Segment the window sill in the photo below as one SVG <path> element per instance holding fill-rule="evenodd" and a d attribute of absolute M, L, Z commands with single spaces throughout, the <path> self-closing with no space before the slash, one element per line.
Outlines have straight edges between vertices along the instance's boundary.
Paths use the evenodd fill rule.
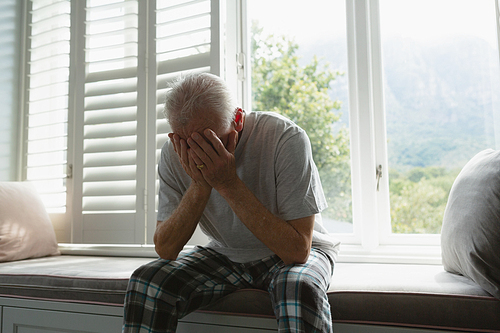
<path fill-rule="evenodd" d="M 369 263 L 386 263 L 409 264 L 441 264 L 441 250 L 439 246 L 414 246 L 386 245 L 380 246 L 372 250 L 365 249 L 358 245 L 341 244 L 340 252 L 338 258 L 338 262 Z M 106 256 L 118 256 L 145 257 L 158 258 L 153 245 L 125 245 L 103 244 L 72 244 L 62 243 L 58 245 L 62 254 L 67 255 Z M 184 250 L 193 248 L 195 246 L 187 245 Z"/>
<path fill-rule="evenodd" d="M 122 244 L 124 245 L 116 244 L 77 244 L 59 243 L 59 249 L 62 255 L 68 255 L 98 256 L 115 256 L 146 257 L 157 258 L 158 256 L 155 251 L 154 245 L 144 245 Z"/>
<path fill-rule="evenodd" d="M 405 264 L 431 264 L 440 265 L 442 264 L 441 255 L 441 247 L 437 245 L 381 245 L 374 249 L 366 249 L 359 245 L 341 244 L 338 258 L 338 262 L 369 263 L 382 263 Z"/>

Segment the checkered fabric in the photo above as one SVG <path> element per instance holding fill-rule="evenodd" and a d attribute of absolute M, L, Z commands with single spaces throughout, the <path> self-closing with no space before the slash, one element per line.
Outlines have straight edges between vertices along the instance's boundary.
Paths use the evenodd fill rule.
<path fill-rule="evenodd" d="M 312 249 L 308 260 L 305 264 L 295 265 L 286 265 L 275 255 L 261 260 L 241 264 L 230 261 L 227 257 L 207 248 L 197 247 L 191 252 L 173 261 L 159 259 L 143 266 L 136 270 L 130 279 L 126 297 L 123 332 L 148 332 L 152 333 L 167 332 L 175 332 L 178 319 L 239 289 L 248 288 L 255 288 L 269 291 L 278 323 L 279 332 L 332 332 L 330 308 L 326 294 L 333 270 L 333 261 L 320 249 Z"/>

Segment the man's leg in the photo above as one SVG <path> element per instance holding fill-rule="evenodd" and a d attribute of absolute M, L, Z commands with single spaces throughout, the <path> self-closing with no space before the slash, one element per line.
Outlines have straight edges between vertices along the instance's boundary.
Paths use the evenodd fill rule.
<path fill-rule="evenodd" d="M 272 272 L 273 276 L 268 289 L 269 290 L 277 319 L 280 333 L 291 332 L 295 333 L 304 332 L 333 333 L 330 305 L 326 296 L 333 270 L 333 263 L 322 250 L 312 249 L 308 261 L 302 265 L 289 265 L 281 267 L 277 271 Z"/>
<path fill-rule="evenodd" d="M 233 267 L 231 262 L 225 257 L 213 251 L 197 247 L 193 252 L 174 261 L 160 259 L 145 265 L 136 270 L 130 279 L 125 301 L 125 308 L 123 332 L 175 332 L 178 319 L 197 309 L 214 301 L 238 289 L 249 286 Z"/>

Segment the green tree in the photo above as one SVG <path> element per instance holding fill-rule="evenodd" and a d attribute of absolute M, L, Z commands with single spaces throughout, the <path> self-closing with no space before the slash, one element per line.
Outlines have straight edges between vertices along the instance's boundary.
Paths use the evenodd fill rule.
<path fill-rule="evenodd" d="M 276 112 L 292 120 L 307 132 L 311 142 L 313 157 L 318 168 L 329 207 L 323 214 L 327 217 L 333 219 L 352 222 L 352 206 L 350 172 L 350 158 L 348 130 L 345 126 L 334 130 L 334 124 L 339 121 L 341 115 L 338 111 L 341 107 L 341 102 L 337 100 L 332 100 L 328 93 L 331 83 L 342 73 L 331 69 L 329 63 L 321 65 L 319 59 L 315 56 L 308 65 L 300 65 L 297 53 L 299 47 L 294 41 L 284 36 L 265 35 L 255 22 L 252 25 L 252 84 L 253 110 Z"/>
<path fill-rule="evenodd" d="M 390 171 L 390 190 L 392 231 L 395 233 L 412 233 L 421 234 L 425 233 L 436 234 L 441 232 L 442 221 L 450 190 L 459 170 L 448 170 L 441 167 L 430 166 L 428 167 L 416 167 L 409 170 L 404 174 L 392 169 Z"/>

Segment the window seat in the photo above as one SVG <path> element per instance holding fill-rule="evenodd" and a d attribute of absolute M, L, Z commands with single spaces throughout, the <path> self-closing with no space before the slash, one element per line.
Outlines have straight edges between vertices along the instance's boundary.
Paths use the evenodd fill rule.
<path fill-rule="evenodd" d="M 365 264 L 357 263 L 337 263 L 328 295 L 336 332 L 384 332 L 390 327 L 390 332 L 426 332 L 433 329 L 452 331 L 483 332 L 500 332 L 500 301 L 492 297 L 467 278 L 447 273 L 440 265 Z M 154 259 L 149 258 L 84 256 L 63 255 L 0 264 L 0 303 L 3 315 L 2 319 L 3 333 L 14 332 L 24 325 L 40 328 L 39 332 L 47 332 L 47 326 L 39 323 L 52 318 L 49 325 L 67 325 L 69 333 L 80 317 L 82 327 L 76 331 L 95 332 L 120 331 L 123 301 L 129 277 L 137 267 Z M 277 331 L 269 297 L 266 292 L 257 290 L 240 290 L 217 302 L 186 317 L 180 322 L 178 332 L 210 332 L 209 327 L 217 327 L 214 332 L 248 332 Z M 65 326 L 57 326 L 56 330 L 65 332 Z M 108 316 L 110 325 L 104 324 Z"/>

